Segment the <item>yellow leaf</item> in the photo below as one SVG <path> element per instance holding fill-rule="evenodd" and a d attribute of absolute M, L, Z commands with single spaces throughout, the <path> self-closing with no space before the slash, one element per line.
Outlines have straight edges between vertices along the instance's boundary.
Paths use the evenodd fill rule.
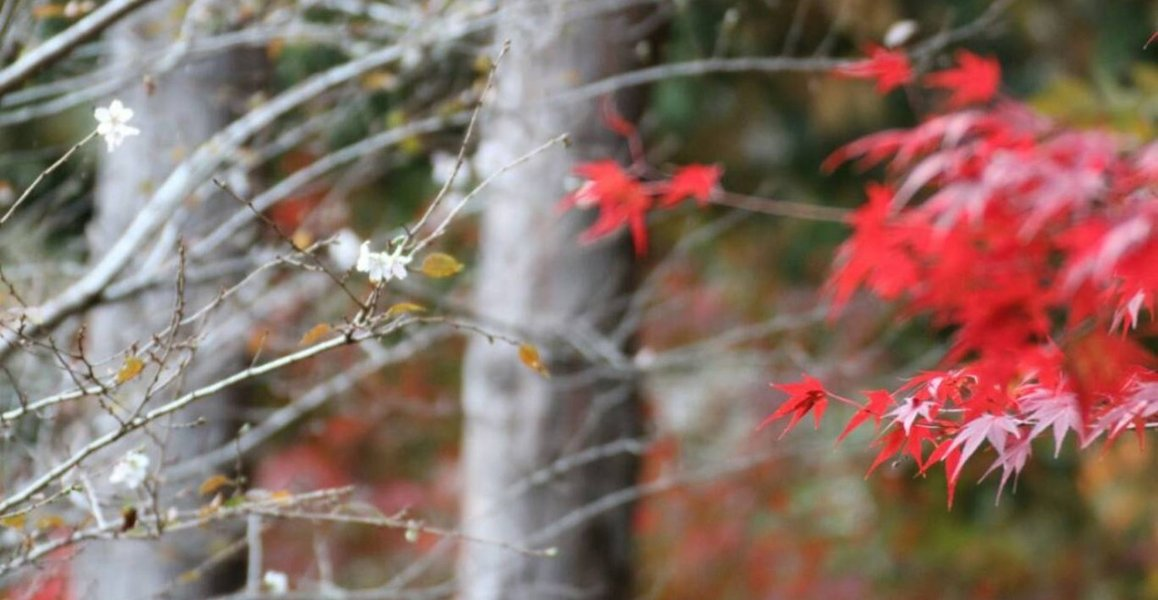
<path fill-rule="evenodd" d="M 417 136 L 408 136 L 399 143 L 398 146 L 399 150 L 405 154 L 411 156 L 416 156 L 422 154 L 425 150 L 425 145 L 421 137 Z"/>
<path fill-rule="evenodd" d="M 369 73 L 361 78 L 360 83 L 364 90 L 369 91 L 387 90 L 395 86 L 398 78 L 391 72 L 387 70 L 378 70 Z"/>
<path fill-rule="evenodd" d="M 271 493 L 270 499 L 279 504 L 285 504 L 291 502 L 294 498 L 293 494 L 286 490 L 278 490 Z"/>
<path fill-rule="evenodd" d="M 316 325 L 304 334 L 299 343 L 300 346 L 309 346 L 314 344 L 319 341 L 332 331 L 331 327 L 328 324 L 322 323 Z"/>
<path fill-rule="evenodd" d="M 36 520 L 36 528 L 41 531 L 51 530 L 65 526 L 65 521 L 60 516 L 54 515 L 47 515 Z"/>
<path fill-rule="evenodd" d="M 19 514 L 10 516 L 0 519 L 0 525 L 10 528 L 17 529 L 23 528 L 26 522 L 26 513 Z"/>
<path fill-rule="evenodd" d="M 391 306 L 385 313 L 385 318 L 391 318 L 405 314 L 426 311 L 426 308 L 418 304 L 410 302 L 401 302 Z"/>
<path fill-rule="evenodd" d="M 199 495 L 206 495 L 214 493 L 224 487 L 233 485 L 233 481 L 229 478 L 223 475 L 215 474 L 203 481 L 199 488 Z"/>
<path fill-rule="evenodd" d="M 454 257 L 444 253 L 433 253 L 426 256 L 423 261 L 420 269 L 423 274 L 433 278 L 443 278 L 451 276 L 457 273 L 463 269 L 463 265 Z"/>
<path fill-rule="evenodd" d="M 32 9 L 32 14 L 35 19 L 44 19 L 61 16 L 64 14 L 64 4 L 43 4 Z"/>
<path fill-rule="evenodd" d="M 493 68 L 494 64 L 491 58 L 485 54 L 480 54 L 475 60 L 472 65 L 474 71 L 479 74 L 486 74 Z"/>
<path fill-rule="evenodd" d="M 537 348 L 530 344 L 524 343 L 519 346 L 518 351 L 519 358 L 522 363 L 529 368 L 535 371 L 544 377 L 549 377 L 549 371 L 543 363 Z"/>
<path fill-rule="evenodd" d="M 115 381 L 118 385 L 125 383 L 134 379 L 139 376 L 146 364 L 139 358 L 131 355 L 126 357 L 125 361 L 116 376 Z"/>
<path fill-rule="evenodd" d="M 401 109 L 394 109 L 387 113 L 385 120 L 387 129 L 392 129 L 400 127 L 406 124 L 408 118 L 406 112 Z"/>
<path fill-rule="evenodd" d="M 291 241 L 295 248 L 299 250 L 304 250 L 309 247 L 313 241 L 313 237 L 306 229 L 298 229 L 292 234 Z"/>

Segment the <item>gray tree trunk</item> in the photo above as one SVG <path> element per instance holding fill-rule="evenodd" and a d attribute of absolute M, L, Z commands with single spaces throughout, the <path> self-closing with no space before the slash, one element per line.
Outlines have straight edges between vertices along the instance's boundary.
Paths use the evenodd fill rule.
<path fill-rule="evenodd" d="M 553 94 L 635 67 L 637 54 L 629 32 L 635 19 L 625 12 L 578 20 L 565 14 L 566 0 L 512 3 L 495 37 L 512 42 L 510 54 L 500 68 L 493 109 L 483 124 L 478 158 L 483 173 L 492 172 L 560 133 L 570 133 L 572 150 L 553 149 L 502 177 L 485 195 L 475 301 L 476 309 L 489 319 L 531 334 L 553 374 L 549 381 L 525 367 L 510 346 L 475 338 L 469 345 L 464 365 L 463 527 L 475 537 L 557 547 L 556 558 L 528 556 L 485 543 L 464 543 L 458 563 L 460 598 L 474 600 L 628 597 L 631 587 L 631 505 L 620 505 L 543 540 L 542 531 L 577 509 L 636 483 L 637 457 L 622 453 L 562 472 L 526 493 L 511 498 L 512 487 L 533 473 L 581 450 L 640 435 L 641 419 L 635 383 L 586 360 L 566 342 L 606 334 L 619 323 L 634 282 L 633 255 L 626 237 L 586 247 L 577 240 L 591 216 L 572 214 L 561 217 L 556 208 L 573 167 L 579 161 L 623 155 L 623 141 L 604 127 L 596 101 L 562 106 L 545 102 Z M 630 118 L 638 115 L 640 96 L 634 92 L 617 96 L 618 109 Z"/>
<path fill-rule="evenodd" d="M 136 114 L 130 123 L 142 131 L 111 154 L 102 153 L 95 202 L 95 212 L 88 231 L 92 260 L 97 261 L 115 242 L 156 187 L 180 160 L 229 122 L 260 81 L 264 66 L 252 51 L 233 50 L 177 67 L 148 84 L 138 79 L 117 95 Z M 74 598 L 118 600 L 151 596 L 160 590 L 169 590 L 167 598 L 205 598 L 220 590 L 224 582 L 215 570 L 195 581 L 178 581 L 182 573 L 205 562 L 219 547 L 208 531 L 170 535 L 157 542 L 115 541 L 85 545 L 74 563 Z M 237 431 L 233 416 L 238 399 L 227 394 L 198 403 L 169 422 L 176 427 L 153 428 L 151 436 L 135 435 L 108 454 L 112 455 L 133 448 L 144 448 L 155 471 L 160 462 L 173 463 L 216 447 Z M 171 285 L 133 300 L 93 311 L 89 320 L 89 355 L 95 359 L 107 358 L 134 343 L 144 343 L 168 325 L 174 311 L 176 271 Z M 141 59 L 173 45 L 183 13 L 180 1 L 165 1 L 138 12 L 107 33 L 111 64 L 135 68 Z M 222 331 L 221 323 L 232 320 L 235 329 L 239 312 L 227 306 L 213 313 L 180 387 L 186 391 L 244 367 L 245 330 Z M 171 226 L 172 237 L 164 238 L 136 259 L 142 266 L 155 251 L 170 259 L 177 254 L 177 240 L 194 238 L 238 208 L 237 203 L 215 193 L 190 198 Z M 186 287 L 185 302 L 189 313 L 209 303 L 230 280 L 217 280 Z M 159 496 L 164 507 L 182 487 L 181 508 L 196 507 L 196 484 L 162 481 Z M 98 431 L 116 426 L 108 416 L 95 408 L 91 421 Z M 141 399 L 129 393 L 124 404 L 134 408 Z M 240 250 L 223 247 L 216 259 Z M 105 516 L 119 519 L 115 506 Z M 178 352 L 175 357 L 188 358 L 190 354 Z M 188 426 L 202 418 L 204 425 Z M 183 329 L 183 338 L 195 330 Z"/>

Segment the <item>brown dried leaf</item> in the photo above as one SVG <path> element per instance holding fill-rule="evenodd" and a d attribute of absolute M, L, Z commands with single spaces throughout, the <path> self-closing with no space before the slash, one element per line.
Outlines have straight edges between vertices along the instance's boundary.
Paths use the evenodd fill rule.
<path fill-rule="evenodd" d="M 332 328 L 327 324 L 321 323 L 316 325 L 304 334 L 299 343 L 299 346 L 309 346 L 315 344 L 331 332 Z"/>
<path fill-rule="evenodd" d="M 121 532 L 124 533 L 134 528 L 138 520 L 138 512 L 136 508 L 132 506 L 127 506 L 122 511 L 122 519 Z"/>
<path fill-rule="evenodd" d="M 33 18 L 39 20 L 63 16 L 65 4 L 43 4 L 32 8 L 32 12 Z"/>
<path fill-rule="evenodd" d="M 284 50 L 286 43 L 285 38 L 275 38 L 268 43 L 265 50 L 268 58 L 272 60 L 277 59 L 281 55 Z"/>
<path fill-rule="evenodd" d="M 524 365 L 540 374 L 542 377 L 550 377 L 549 371 L 543 363 L 541 357 L 537 348 L 530 344 L 524 343 L 519 346 L 518 351 L 519 359 Z"/>
<path fill-rule="evenodd" d="M 199 495 L 208 495 L 216 492 L 225 487 L 233 485 L 234 481 L 223 475 L 215 474 L 203 481 L 199 488 Z"/>

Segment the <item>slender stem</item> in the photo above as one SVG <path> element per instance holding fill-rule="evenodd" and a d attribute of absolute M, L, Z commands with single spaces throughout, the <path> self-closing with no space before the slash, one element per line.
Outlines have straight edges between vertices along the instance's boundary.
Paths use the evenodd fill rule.
<path fill-rule="evenodd" d="M 15 211 L 26 199 L 45 177 L 53 172 L 63 164 L 80 148 L 97 135 L 97 130 L 95 129 L 84 138 L 75 144 L 56 161 L 46 169 L 39 174 L 29 186 L 5 213 L 0 219 L 0 225 L 6 223 Z"/>

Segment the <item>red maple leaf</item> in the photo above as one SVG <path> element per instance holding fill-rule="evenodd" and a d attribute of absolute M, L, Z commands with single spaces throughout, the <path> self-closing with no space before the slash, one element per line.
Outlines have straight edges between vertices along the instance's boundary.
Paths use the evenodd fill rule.
<path fill-rule="evenodd" d="M 681 168 L 676 171 L 671 180 L 661 187 L 663 194 L 660 202 L 661 206 L 666 207 L 673 205 L 687 198 L 694 198 L 700 206 L 704 206 L 718 190 L 718 185 L 722 172 L 722 168 L 715 165 L 707 165 L 693 164 Z"/>
<path fill-rule="evenodd" d="M 590 242 L 614 233 L 624 226 L 630 227 L 636 254 L 641 255 L 646 254 L 647 244 L 646 213 L 652 206 L 652 199 L 646 187 L 614 161 L 605 160 L 579 164 L 575 169 L 575 173 L 590 180 L 560 202 L 560 209 L 598 207 L 600 212 L 596 222 L 582 234 L 581 240 Z"/>
<path fill-rule="evenodd" d="M 758 425 L 757 430 L 762 429 L 771 423 L 791 413 L 791 420 L 782 433 L 781 437 L 792 429 L 808 412 L 813 411 L 815 425 L 818 429 L 827 405 L 829 393 L 824 389 L 820 381 L 812 377 L 805 375 L 802 382 L 787 384 L 772 384 L 772 387 L 789 394 L 789 398 L 772 414 Z"/>
<path fill-rule="evenodd" d="M 585 208 L 597 206 L 601 207 L 607 203 L 614 203 L 617 196 L 623 190 L 636 183 L 633 177 L 629 174 L 617 163 L 611 160 L 602 160 L 578 164 L 574 169 L 574 173 L 589 180 L 576 191 L 564 197 L 560 204 L 560 210 L 567 210 L 574 207 Z"/>
<path fill-rule="evenodd" d="M 835 69 L 835 73 L 846 77 L 864 79 L 875 79 L 877 92 L 885 95 L 892 90 L 911 81 L 912 77 L 912 69 L 909 59 L 903 52 L 891 50 L 875 45 L 870 45 L 867 51 L 869 58 Z"/>
<path fill-rule="evenodd" d="M 919 269 L 907 249 L 907 229 L 892 222 L 890 218 L 894 193 L 890 187 L 871 183 L 866 189 L 868 202 L 854 213 L 852 220 L 854 235 L 837 250 L 837 267 L 825 287 L 832 298 L 833 316 L 839 313 L 857 289 L 863 285 L 884 298 L 895 299 L 912 288 L 919 278 Z"/>
<path fill-rule="evenodd" d="M 888 407 L 894 404 L 894 400 L 891 394 L 884 390 L 874 390 L 866 393 L 869 399 L 865 406 L 855 413 L 844 430 L 837 438 L 838 444 L 854 430 L 871 417 L 875 420 L 875 424 L 879 427 L 881 421 L 887 411 Z"/>
<path fill-rule="evenodd" d="M 984 58 L 967 51 L 959 51 L 956 55 L 958 66 L 953 68 L 929 74 L 924 78 L 926 85 L 950 90 L 949 107 L 960 108 L 971 104 L 988 102 L 995 96 L 1000 85 L 1001 71 L 999 63 L 994 58 Z"/>

